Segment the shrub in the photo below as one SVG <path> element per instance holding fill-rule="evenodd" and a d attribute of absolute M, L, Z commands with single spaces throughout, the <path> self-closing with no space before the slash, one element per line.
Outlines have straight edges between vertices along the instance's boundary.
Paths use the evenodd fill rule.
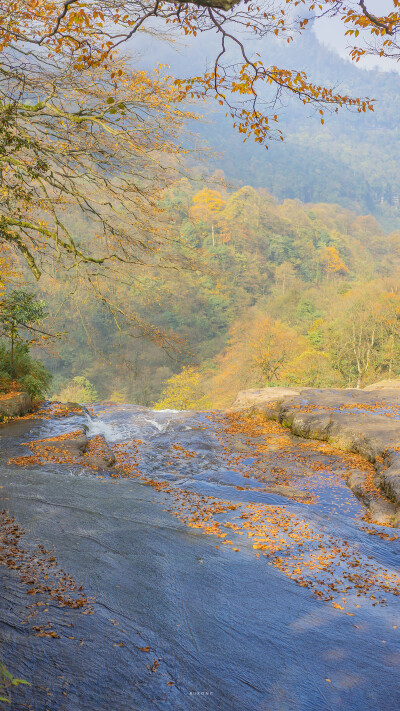
<path fill-rule="evenodd" d="M 21 685 L 31 685 L 28 681 L 21 679 L 16 678 L 12 675 L 0 660 L 0 702 L 12 703 L 11 694 L 12 688 Z"/>
<path fill-rule="evenodd" d="M 0 373 L 0 391 L 4 392 L 10 390 L 12 385 L 12 381 L 8 372 L 1 370 Z"/>
<path fill-rule="evenodd" d="M 58 394 L 53 396 L 51 400 L 58 400 L 62 402 L 71 402 L 90 403 L 98 400 L 99 396 L 93 384 L 84 376 L 76 376 L 65 385 Z"/>
<path fill-rule="evenodd" d="M 14 363 L 15 381 L 19 388 L 29 393 L 30 396 L 35 399 L 40 399 L 44 398 L 51 384 L 52 376 L 42 363 L 32 358 L 29 353 L 29 348 L 27 344 L 19 343 L 15 346 L 14 359 Z M 0 389 L 9 389 L 11 385 L 11 371 L 12 367 L 10 350 L 7 349 L 5 345 L 0 345 Z"/>
<path fill-rule="evenodd" d="M 192 409 L 203 410 L 210 407 L 210 402 L 203 392 L 200 385 L 200 371 L 192 367 L 184 367 L 180 373 L 174 375 L 167 381 L 160 401 L 154 405 L 156 410 L 169 409 L 173 409 L 188 410 Z"/>

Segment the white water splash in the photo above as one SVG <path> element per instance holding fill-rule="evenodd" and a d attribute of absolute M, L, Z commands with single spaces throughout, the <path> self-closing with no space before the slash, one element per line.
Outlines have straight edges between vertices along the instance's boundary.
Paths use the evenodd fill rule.
<path fill-rule="evenodd" d="M 145 421 L 147 423 L 157 430 L 159 432 L 162 434 L 166 432 L 168 429 L 170 423 L 170 419 L 165 423 L 160 423 L 155 420 L 146 418 Z"/>
<path fill-rule="evenodd" d="M 129 406 L 124 406 L 111 412 L 94 414 L 87 412 L 87 433 L 89 437 L 101 435 L 110 443 L 125 441 L 133 438 L 139 438 L 145 441 L 150 441 L 154 438 L 163 435 L 176 426 L 185 429 L 193 429 L 183 423 L 189 413 L 185 411 L 172 409 L 158 410 L 152 410 L 145 408 L 135 408 L 133 412 Z M 117 414 L 119 423 L 114 420 Z"/>
<path fill-rule="evenodd" d="M 111 424 L 107 423 L 101 419 L 88 419 L 87 432 L 88 438 L 92 437 L 96 435 L 102 435 L 107 442 L 117 442 L 120 438 L 120 434 L 116 427 Z"/>

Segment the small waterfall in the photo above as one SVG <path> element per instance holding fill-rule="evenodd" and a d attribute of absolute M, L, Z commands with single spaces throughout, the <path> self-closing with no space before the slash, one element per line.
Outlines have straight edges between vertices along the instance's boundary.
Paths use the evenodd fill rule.
<path fill-rule="evenodd" d="M 107 442 L 113 442 L 119 440 L 119 434 L 114 426 L 104 421 L 97 415 L 92 414 L 85 406 L 81 406 L 86 416 L 87 422 L 83 425 L 88 438 L 98 435 L 102 435 Z"/>
<path fill-rule="evenodd" d="M 86 406 L 82 405 L 81 406 L 82 410 L 86 415 L 86 416 L 89 421 L 93 421 L 94 419 L 94 417 L 90 412 Z"/>

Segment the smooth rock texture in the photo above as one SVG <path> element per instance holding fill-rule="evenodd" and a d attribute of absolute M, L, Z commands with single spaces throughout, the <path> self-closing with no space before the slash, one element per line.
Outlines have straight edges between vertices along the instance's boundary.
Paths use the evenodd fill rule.
<path fill-rule="evenodd" d="M 262 482 L 252 478 L 252 461 L 239 472 L 228 460 L 240 451 L 240 444 L 232 451 L 229 442 L 248 441 L 257 445 L 257 436 L 236 432 L 220 440 L 221 423 L 204 413 L 152 411 L 130 405 L 94 406 L 91 435 L 105 435 L 112 448 L 140 440 L 140 465 L 129 478 L 98 477 L 80 457 L 77 467 L 55 461 L 17 465 L 10 460 L 19 455 L 24 442 L 75 433 L 87 424 L 83 413 L 70 418 L 19 419 L 0 429 L 0 457 L 2 461 L 1 506 L 25 532 L 18 547 L 36 562 L 39 544 L 57 560 L 57 570 L 83 588 L 82 593 L 93 600 L 93 615 L 48 600 L 48 593 L 30 595 L 30 572 L 1 565 L 0 627 L 3 661 L 10 671 L 33 684 L 13 689 L 12 711 L 313 711 L 398 711 L 400 696 L 398 665 L 400 595 L 380 591 L 386 602 L 379 605 L 369 585 L 378 575 L 384 585 L 399 567 L 400 539 L 371 536 L 358 516 L 363 514 L 362 506 L 319 455 L 309 458 L 302 442 L 283 432 L 284 439 L 292 440 L 293 460 L 286 460 L 290 472 L 302 469 L 297 455 L 304 454 L 304 468 L 319 461 L 323 464 L 315 503 L 296 501 L 268 492 Z M 286 538 L 287 523 L 292 520 L 289 555 L 295 557 L 288 576 L 271 562 L 275 553 L 254 548 L 254 538 L 245 534 L 249 511 L 266 509 L 266 535 Z M 233 545 L 186 523 L 179 512 L 185 500 L 196 515 L 209 505 L 211 499 L 236 508 L 216 514 Z M 293 566 L 323 554 L 322 569 L 314 571 L 302 565 L 297 583 Z M 270 469 L 281 464 L 279 447 L 265 454 Z M 304 578 L 317 579 L 323 598 L 304 585 Z M 50 625 L 57 638 L 39 637 L 37 626 Z M 195 457 L 179 456 L 168 466 L 177 443 Z M 223 524 L 241 524 L 242 535 Z M 365 589 L 360 589 L 359 574 L 367 579 Z M 311 537 L 296 536 L 301 530 L 311 532 Z M 158 487 L 168 478 L 168 489 Z"/>
<path fill-rule="evenodd" d="M 387 389 L 400 389 L 400 380 L 383 380 L 368 386 L 367 386 L 362 390 L 366 391 L 371 391 Z"/>
<path fill-rule="evenodd" d="M 103 435 L 97 435 L 88 441 L 85 450 L 85 458 L 84 463 L 89 466 L 101 469 L 112 467 L 115 463 L 116 459 L 114 454 Z"/>
<path fill-rule="evenodd" d="M 300 392 L 300 388 L 272 387 L 268 388 L 243 390 L 239 392 L 233 404 L 231 409 L 236 410 L 246 409 L 250 407 L 255 407 L 264 408 L 272 403 L 276 403 L 281 401 L 285 398 L 296 397 Z"/>
<path fill-rule="evenodd" d="M 115 464 L 115 456 L 104 437 L 99 435 L 88 439 L 86 432 L 82 431 L 69 438 L 34 440 L 27 444 L 35 455 L 43 456 L 46 459 L 63 458 L 67 458 L 70 463 L 74 463 L 93 468 L 105 469 L 111 467 Z"/>
<path fill-rule="evenodd" d="M 72 438 L 57 440 L 37 440 L 32 442 L 32 449 L 39 454 L 47 452 L 54 454 L 67 455 L 74 458 L 78 458 L 82 457 L 87 446 L 88 442 L 87 436 L 83 433 Z"/>
<path fill-rule="evenodd" d="M 18 417 L 30 411 L 32 407 L 32 401 L 28 393 L 20 392 L 21 393 L 16 393 L 11 396 L 7 395 L 0 397 L 0 416 L 7 417 Z"/>
<path fill-rule="evenodd" d="M 362 390 L 352 389 L 275 388 L 241 391 L 232 406 L 232 410 L 245 410 L 263 412 L 268 419 L 273 419 L 287 427 L 297 436 L 325 441 L 343 451 L 356 453 L 373 463 L 379 476 L 377 480 L 383 492 L 391 501 L 380 507 L 369 498 L 358 475 L 357 481 L 349 480 L 349 486 L 378 519 L 388 524 L 400 525 L 400 380 L 390 381 L 381 381 Z"/>

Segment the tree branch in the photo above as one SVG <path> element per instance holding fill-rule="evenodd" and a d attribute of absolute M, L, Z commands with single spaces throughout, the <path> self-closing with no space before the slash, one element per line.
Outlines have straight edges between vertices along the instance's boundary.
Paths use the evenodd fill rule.
<path fill-rule="evenodd" d="M 387 24 L 386 24 L 370 13 L 367 9 L 365 5 L 365 0 L 359 0 L 359 4 L 362 10 L 364 15 L 377 27 L 384 29 L 386 34 L 392 35 L 394 34 L 393 30 L 390 30 Z"/>

